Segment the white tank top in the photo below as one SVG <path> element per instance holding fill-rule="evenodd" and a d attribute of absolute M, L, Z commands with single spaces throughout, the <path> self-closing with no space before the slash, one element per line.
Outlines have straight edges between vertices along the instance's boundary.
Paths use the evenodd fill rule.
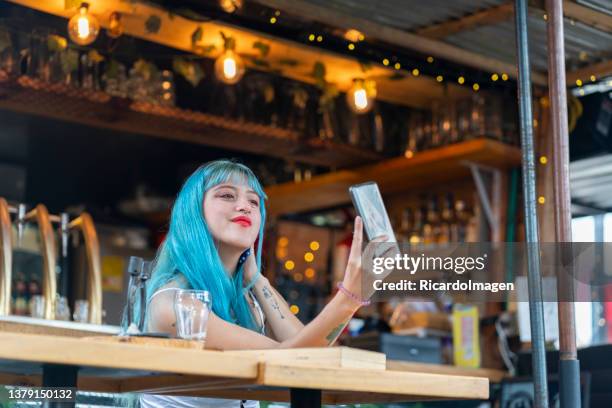
<path fill-rule="evenodd" d="M 139 399 L 139 406 L 142 408 L 166 408 L 170 407 L 181 408 L 260 408 L 259 401 L 245 400 L 233 400 L 213 398 L 178 396 L 172 396 L 157 394 L 140 394 Z M 253 293 L 250 290 L 248 293 L 252 300 L 262 323 L 262 334 L 265 334 L 264 329 L 265 316 L 261 307 Z M 166 290 L 177 289 L 175 288 L 164 288 L 154 293 L 152 297 Z"/>

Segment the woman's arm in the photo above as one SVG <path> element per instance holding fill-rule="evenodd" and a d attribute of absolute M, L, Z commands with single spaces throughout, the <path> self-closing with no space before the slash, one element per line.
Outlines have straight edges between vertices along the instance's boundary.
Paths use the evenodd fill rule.
<path fill-rule="evenodd" d="M 304 326 L 301 322 L 290 310 L 288 305 L 281 295 L 271 286 L 267 278 L 261 276 L 253 287 L 253 291 L 266 317 L 266 322 L 269 326 L 275 339 L 279 341 L 284 341 L 296 335 Z"/>
<path fill-rule="evenodd" d="M 316 318 L 293 336 L 281 342 L 276 341 L 253 331 L 228 322 L 220 318 L 211 312 L 207 326 L 206 348 L 224 350 L 255 349 L 290 348 L 301 347 L 323 347 L 333 344 L 359 306 L 356 302 L 341 293 L 337 293 Z M 156 332 L 164 332 L 174 336 L 176 332 L 176 320 L 173 307 L 174 298 L 171 290 L 157 296 L 151 301 L 150 306 L 151 319 L 149 321 L 149 330 Z"/>

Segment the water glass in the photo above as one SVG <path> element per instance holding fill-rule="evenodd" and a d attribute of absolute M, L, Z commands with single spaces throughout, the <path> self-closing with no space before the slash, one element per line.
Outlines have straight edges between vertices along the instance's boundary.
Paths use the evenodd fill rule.
<path fill-rule="evenodd" d="M 198 341 L 205 341 L 206 335 L 206 328 L 210 310 L 211 301 L 209 292 L 204 290 L 190 290 L 178 289 L 175 294 L 174 306 L 176 318 L 176 333 L 179 338 Z"/>
<path fill-rule="evenodd" d="M 56 296 L 55 315 L 55 320 L 70 321 L 70 309 L 67 298 L 64 296 Z"/>
<path fill-rule="evenodd" d="M 31 297 L 29 304 L 30 316 L 36 318 L 44 318 L 45 306 L 45 298 L 41 295 L 35 295 Z"/>
<path fill-rule="evenodd" d="M 88 322 L 89 312 L 89 304 L 87 300 L 76 300 L 75 302 L 73 315 L 73 319 L 75 322 L 86 323 Z"/>

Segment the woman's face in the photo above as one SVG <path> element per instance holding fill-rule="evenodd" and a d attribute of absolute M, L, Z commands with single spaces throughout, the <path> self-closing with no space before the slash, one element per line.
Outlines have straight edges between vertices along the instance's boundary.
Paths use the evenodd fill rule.
<path fill-rule="evenodd" d="M 258 236 L 261 222 L 260 204 L 262 205 L 258 194 L 245 184 L 236 184 L 229 181 L 210 188 L 206 193 L 203 205 L 204 217 L 213 237 L 216 242 L 242 250 L 249 249 Z"/>

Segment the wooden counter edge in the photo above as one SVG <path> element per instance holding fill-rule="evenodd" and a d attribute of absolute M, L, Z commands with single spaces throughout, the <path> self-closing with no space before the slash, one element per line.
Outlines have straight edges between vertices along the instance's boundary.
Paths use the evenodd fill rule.
<path fill-rule="evenodd" d="M 502 370 L 486 368 L 469 368 L 438 364 L 433 364 L 391 360 L 387 360 L 387 370 L 396 371 L 403 371 L 424 373 L 466 376 L 486 378 L 493 383 L 499 383 L 504 379 L 509 377 L 509 373 Z"/>
<path fill-rule="evenodd" d="M 489 379 L 480 377 L 388 370 L 348 369 L 301 367 L 270 363 L 260 363 L 257 381 L 259 385 L 268 386 L 317 389 L 335 391 L 373 392 L 384 394 L 406 395 L 419 397 L 447 399 L 480 399 L 485 400 L 489 398 Z"/>

